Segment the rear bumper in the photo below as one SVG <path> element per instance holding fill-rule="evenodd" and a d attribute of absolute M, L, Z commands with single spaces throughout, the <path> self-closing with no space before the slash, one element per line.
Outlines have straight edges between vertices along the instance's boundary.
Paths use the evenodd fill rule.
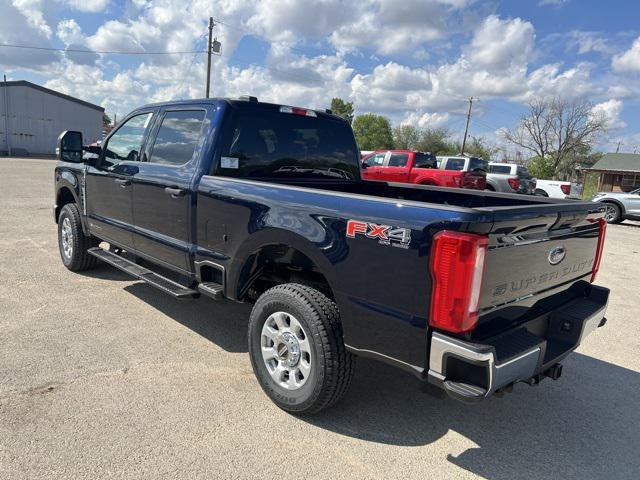
<path fill-rule="evenodd" d="M 429 382 L 441 387 L 453 398 L 468 403 L 475 403 L 492 394 L 511 387 L 516 382 L 525 381 L 531 384 L 537 383 L 544 377 L 559 378 L 561 371 L 559 362 L 580 345 L 584 338 L 606 322 L 605 315 L 610 290 L 597 286 L 590 286 L 588 293 L 572 300 L 556 310 L 549 312 L 514 329 L 478 343 L 467 342 L 438 332 L 432 334 L 430 348 L 428 378 Z"/>

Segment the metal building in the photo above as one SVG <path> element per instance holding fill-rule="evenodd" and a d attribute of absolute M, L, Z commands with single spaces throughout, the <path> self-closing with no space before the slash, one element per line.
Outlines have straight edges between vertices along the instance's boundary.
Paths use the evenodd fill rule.
<path fill-rule="evenodd" d="M 17 156 L 30 155 L 55 155 L 56 142 L 58 135 L 64 130 L 77 130 L 82 132 L 85 145 L 102 139 L 102 131 L 104 108 L 90 103 L 27 81 L 0 82 L 0 154 Z"/>

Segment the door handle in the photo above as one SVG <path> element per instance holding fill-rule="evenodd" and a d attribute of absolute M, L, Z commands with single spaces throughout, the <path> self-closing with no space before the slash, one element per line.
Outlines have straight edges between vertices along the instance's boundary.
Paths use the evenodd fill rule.
<path fill-rule="evenodd" d="M 185 195 L 185 190 L 178 188 L 167 187 L 164 189 L 165 193 L 169 194 L 174 198 L 180 197 Z"/>
<path fill-rule="evenodd" d="M 120 178 L 116 178 L 115 181 L 117 183 L 123 188 L 125 188 L 131 184 L 131 180 L 127 179 Z"/>

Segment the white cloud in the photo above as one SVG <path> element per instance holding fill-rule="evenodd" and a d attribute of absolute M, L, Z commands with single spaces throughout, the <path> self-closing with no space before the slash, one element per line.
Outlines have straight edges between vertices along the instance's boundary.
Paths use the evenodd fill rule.
<path fill-rule="evenodd" d="M 628 51 L 626 51 L 615 56 L 612 61 L 612 69 L 618 72 L 636 72 L 640 71 L 640 37 L 637 37 Z"/>
<path fill-rule="evenodd" d="M 414 126 L 418 128 L 436 128 L 444 126 L 449 121 L 450 117 L 449 113 L 429 112 L 423 113 L 411 112 L 402 120 L 401 124 L 406 124 Z"/>
<path fill-rule="evenodd" d="M 63 0 L 64 4 L 68 7 L 79 11 L 97 13 L 102 11 L 106 9 L 110 2 L 110 0 Z"/>
<path fill-rule="evenodd" d="M 12 4 L 27 20 L 30 26 L 35 28 L 38 32 L 47 38 L 50 38 L 52 34 L 52 30 L 44 18 L 43 9 L 43 4 L 42 0 L 13 0 Z M 4 8 L 3 10 L 3 16 L 4 14 Z"/>
<path fill-rule="evenodd" d="M 538 5 L 541 6 L 547 6 L 560 7 L 568 3 L 568 0 L 539 0 Z"/>
<path fill-rule="evenodd" d="M 605 120 L 608 129 L 623 129 L 628 125 L 619 117 L 623 107 L 623 101 L 616 99 L 610 99 L 610 100 L 594 105 L 591 111 L 592 116 L 602 118 Z"/>
<path fill-rule="evenodd" d="M 80 43 L 84 42 L 84 36 L 82 33 L 81 27 L 78 24 L 74 19 L 65 19 L 58 23 L 57 30 L 57 35 L 60 40 L 67 45 Z"/>
<path fill-rule="evenodd" d="M 465 50 L 467 58 L 476 65 L 484 66 L 490 69 L 502 69 L 510 67 L 514 63 L 525 64 L 530 60 L 534 49 L 535 35 L 533 25 L 519 18 L 508 20 L 503 20 L 492 14 L 484 20 L 480 27 L 474 34 L 472 41 Z"/>

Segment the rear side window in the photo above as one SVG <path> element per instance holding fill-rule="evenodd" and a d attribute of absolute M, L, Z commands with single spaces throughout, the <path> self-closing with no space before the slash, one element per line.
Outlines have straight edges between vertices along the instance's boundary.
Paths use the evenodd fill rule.
<path fill-rule="evenodd" d="M 416 153 L 415 156 L 414 168 L 438 168 L 436 157 L 432 154 Z"/>
<path fill-rule="evenodd" d="M 465 164 L 465 159 L 461 158 L 450 158 L 446 160 L 446 162 L 445 169 L 449 170 L 453 170 L 460 171 L 464 170 Z"/>
<path fill-rule="evenodd" d="M 360 175 L 358 153 L 352 132 L 347 123 L 320 115 L 316 117 L 279 112 L 279 106 L 258 106 L 251 108 L 239 108 L 230 119 L 230 125 L 225 126 L 225 137 L 223 150 L 217 170 L 218 175 L 246 178 L 317 178 L 340 180 L 359 179 Z"/>
<path fill-rule="evenodd" d="M 405 153 L 391 153 L 388 164 L 389 167 L 404 167 L 408 164 L 409 155 Z"/>
<path fill-rule="evenodd" d="M 195 110 L 191 111 L 167 111 L 156 136 L 149 160 L 152 163 L 170 165 L 183 165 L 190 161 L 192 157 L 199 139 L 205 112 L 201 110 Z"/>
<path fill-rule="evenodd" d="M 469 166 L 468 170 L 471 171 L 484 171 L 484 172 L 488 171 L 489 167 L 488 161 L 481 159 L 482 158 L 471 157 L 469 160 Z"/>
<path fill-rule="evenodd" d="M 489 171 L 490 173 L 501 174 L 510 174 L 511 172 L 511 166 L 509 165 L 489 165 Z"/>

